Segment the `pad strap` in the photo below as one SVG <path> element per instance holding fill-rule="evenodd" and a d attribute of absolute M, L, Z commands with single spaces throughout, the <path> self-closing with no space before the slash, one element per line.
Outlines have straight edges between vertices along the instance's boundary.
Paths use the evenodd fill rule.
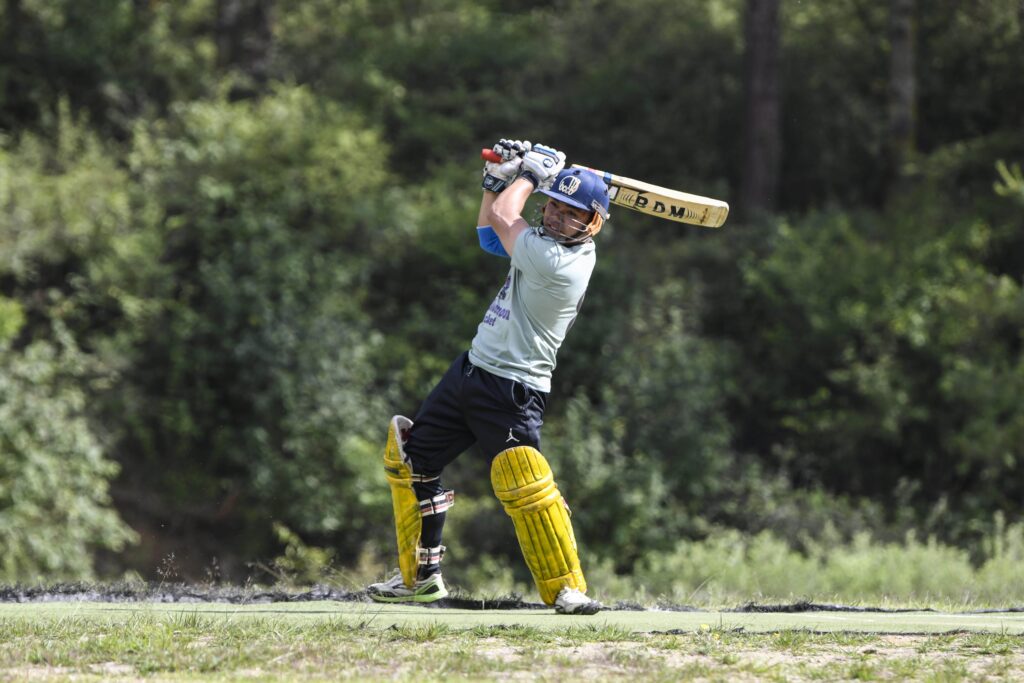
<path fill-rule="evenodd" d="M 446 511 L 453 506 L 455 498 L 454 490 L 446 490 L 430 499 L 419 500 L 419 505 L 420 513 L 422 517 L 439 514 Z"/>
<path fill-rule="evenodd" d="M 509 180 L 490 174 L 484 174 L 482 182 L 482 190 L 498 193 L 503 191 L 509 183 Z"/>
<path fill-rule="evenodd" d="M 432 548 L 418 548 L 418 565 L 436 565 L 440 563 L 446 551 L 446 546 L 442 545 Z"/>

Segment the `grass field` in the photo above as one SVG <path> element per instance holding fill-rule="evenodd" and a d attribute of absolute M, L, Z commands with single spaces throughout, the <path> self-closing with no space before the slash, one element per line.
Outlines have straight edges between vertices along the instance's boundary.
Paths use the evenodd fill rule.
<path fill-rule="evenodd" d="M 566 617 L 544 610 L 465 610 L 324 601 L 246 605 L 219 603 L 114 603 L 60 602 L 0 604 L 0 680 L 322 680 L 343 678 L 381 680 L 572 680 L 628 677 L 638 680 L 1018 680 L 1024 677 L 1024 613 L 989 614 L 832 612 L 779 613 L 610 611 L 591 617 Z"/>

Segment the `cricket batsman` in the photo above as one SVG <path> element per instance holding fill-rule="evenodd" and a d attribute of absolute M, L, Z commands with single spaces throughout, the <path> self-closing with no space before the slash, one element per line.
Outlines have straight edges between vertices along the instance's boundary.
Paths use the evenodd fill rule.
<path fill-rule="evenodd" d="M 493 490 L 513 522 L 524 557 L 544 602 L 564 614 L 595 614 L 602 606 L 588 597 L 568 510 L 541 449 L 540 433 L 558 350 L 578 314 L 596 261 L 594 238 L 608 218 L 609 190 L 600 177 L 586 169 L 565 169 L 565 154 L 552 148 L 504 138 L 492 148 L 502 161 L 485 163 L 477 231 L 481 247 L 489 253 L 511 259 L 511 269 L 479 325 L 469 350 L 458 356 L 411 420 L 402 416 L 392 417 L 383 461 L 393 498 L 400 572 L 390 580 L 367 587 L 372 599 L 383 602 L 433 602 L 448 595 L 440 570 L 445 547 L 441 542 L 446 513 L 454 502 L 454 491 L 444 489 L 440 478 L 445 467 L 476 442 L 491 462 L 490 476 Z M 528 197 L 536 191 L 547 195 L 540 226 L 532 226 L 521 216 Z"/>

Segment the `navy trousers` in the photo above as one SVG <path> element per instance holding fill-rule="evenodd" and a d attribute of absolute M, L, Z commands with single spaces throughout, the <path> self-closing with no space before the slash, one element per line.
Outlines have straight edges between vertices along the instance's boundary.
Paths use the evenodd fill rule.
<path fill-rule="evenodd" d="M 455 359 L 445 374 L 420 407 L 404 447 L 416 474 L 439 477 L 445 467 L 475 443 L 479 443 L 486 457 L 492 459 L 503 450 L 518 446 L 531 446 L 540 450 L 540 432 L 549 394 L 528 387 L 520 382 L 497 376 L 473 365 L 465 351 Z M 445 512 L 423 518 L 421 544 L 426 548 L 440 545 Z M 430 482 L 416 482 L 414 488 L 419 500 L 431 498 L 443 492 L 442 482 L 438 479 Z"/>
<path fill-rule="evenodd" d="M 411 460 L 416 473 L 431 476 L 439 475 L 448 464 L 475 443 L 479 443 L 486 457 L 492 458 L 507 448 L 525 445 L 539 449 L 541 428 L 548 395 L 516 381 L 497 376 L 472 364 L 466 351 L 455 359 L 445 374 L 420 407 L 404 449 Z"/>

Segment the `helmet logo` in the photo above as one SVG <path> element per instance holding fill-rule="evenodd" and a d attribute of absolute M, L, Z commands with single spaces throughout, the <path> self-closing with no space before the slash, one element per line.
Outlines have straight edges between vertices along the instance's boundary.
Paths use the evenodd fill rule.
<path fill-rule="evenodd" d="M 558 186 L 558 191 L 566 195 L 573 195 L 579 188 L 581 184 L 579 177 L 575 176 L 565 176 L 560 182 Z"/>

